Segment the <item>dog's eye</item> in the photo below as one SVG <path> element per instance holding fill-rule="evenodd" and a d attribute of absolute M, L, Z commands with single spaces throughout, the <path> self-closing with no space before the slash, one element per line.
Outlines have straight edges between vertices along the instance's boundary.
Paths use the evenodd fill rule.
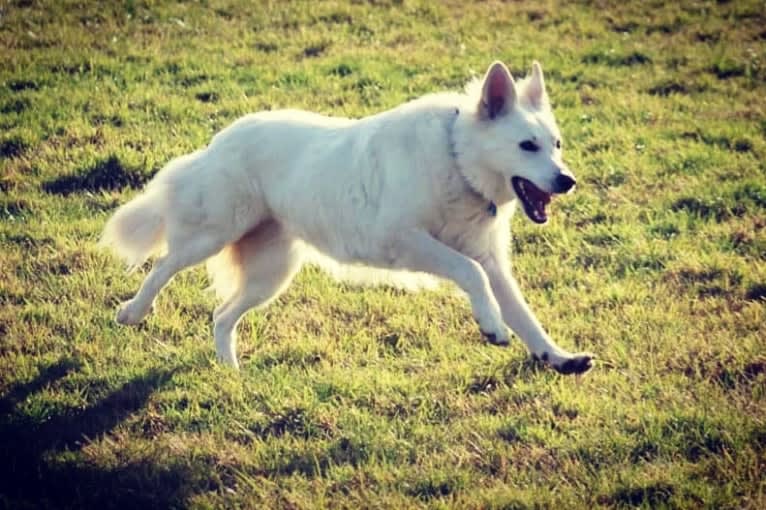
<path fill-rule="evenodd" d="M 557 149 L 561 149 L 561 143 L 560 139 L 557 139 L 556 142 L 556 147 Z"/>
<path fill-rule="evenodd" d="M 522 150 L 532 152 L 536 152 L 539 150 L 539 146 L 534 142 L 530 140 L 525 140 L 527 141 L 522 141 L 519 145 Z"/>

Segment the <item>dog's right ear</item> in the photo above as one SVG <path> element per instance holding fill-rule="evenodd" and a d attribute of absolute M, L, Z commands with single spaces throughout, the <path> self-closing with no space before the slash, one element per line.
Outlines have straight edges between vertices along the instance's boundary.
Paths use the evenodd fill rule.
<path fill-rule="evenodd" d="M 496 61 L 489 68 L 484 79 L 482 90 L 482 95 L 479 107 L 479 111 L 482 118 L 490 119 L 494 119 L 510 111 L 516 101 L 517 94 L 513 78 L 507 67 L 501 61 Z"/>

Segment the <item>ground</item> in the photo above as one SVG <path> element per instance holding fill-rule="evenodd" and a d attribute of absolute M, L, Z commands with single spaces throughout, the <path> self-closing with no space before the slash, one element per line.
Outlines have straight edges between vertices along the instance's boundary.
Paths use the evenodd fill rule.
<path fill-rule="evenodd" d="M 596 2 L 285 2 L 205 1 L 49 2 L 0 0 L 0 434 L 0 506 L 4 508 L 243 507 L 320 508 L 574 508 L 585 507 L 766 508 L 766 165 L 766 9 L 761 1 Z M 465 300 L 448 288 L 411 295 L 387 288 L 363 289 L 335 283 L 318 271 L 305 268 L 287 293 L 265 311 L 250 313 L 240 328 L 242 369 L 239 374 L 215 364 L 210 322 L 214 301 L 201 268 L 184 273 L 159 297 L 156 313 L 137 328 L 120 327 L 114 322 L 115 306 L 135 292 L 144 271 L 131 274 L 95 245 L 106 218 L 171 158 L 204 146 L 215 132 L 246 112 L 290 106 L 351 117 L 375 113 L 430 91 L 457 90 L 496 59 L 504 60 L 518 78 L 527 73 L 534 59 L 541 61 L 564 138 L 565 159 L 578 177 L 577 191 L 550 204 L 551 223 L 541 228 L 519 214 L 512 221 L 514 266 L 527 297 L 552 336 L 566 349 L 595 351 L 600 360 L 584 378 L 564 377 L 531 361 L 519 341 L 504 349 L 485 344 Z"/>

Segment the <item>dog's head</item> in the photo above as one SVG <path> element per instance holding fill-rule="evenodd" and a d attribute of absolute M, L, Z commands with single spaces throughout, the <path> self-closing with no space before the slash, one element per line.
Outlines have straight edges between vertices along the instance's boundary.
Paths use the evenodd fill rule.
<path fill-rule="evenodd" d="M 482 166 L 503 176 L 505 181 L 522 204 L 526 215 L 536 223 L 547 223 L 546 207 L 554 193 L 568 193 L 575 186 L 575 178 L 562 160 L 562 140 L 549 103 L 541 67 L 538 62 L 533 62 L 531 75 L 517 85 L 507 67 L 502 62 L 495 62 L 490 66 L 482 83 L 480 102 L 477 113 L 485 129 L 482 137 Z"/>

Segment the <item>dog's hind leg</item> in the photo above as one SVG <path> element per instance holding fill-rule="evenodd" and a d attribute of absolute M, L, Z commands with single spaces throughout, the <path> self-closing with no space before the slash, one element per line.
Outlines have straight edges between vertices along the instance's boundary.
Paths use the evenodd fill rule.
<path fill-rule="evenodd" d="M 137 293 L 132 299 L 122 304 L 118 312 L 117 321 L 122 324 L 137 324 L 150 312 L 154 299 L 160 291 L 171 279 L 178 272 L 190 266 L 198 264 L 222 249 L 223 243 L 218 236 L 202 232 L 189 237 L 168 239 L 168 252 L 156 261 Z"/>
<path fill-rule="evenodd" d="M 252 308 L 264 306 L 277 297 L 284 291 L 300 268 L 302 260 L 301 249 L 301 242 L 290 236 L 276 222 L 267 222 L 247 234 L 230 248 L 237 250 L 237 256 L 231 259 L 240 265 L 240 281 L 232 294 L 214 313 L 214 333 L 217 357 L 222 363 L 238 368 L 236 352 L 236 326 L 243 315 Z"/>

